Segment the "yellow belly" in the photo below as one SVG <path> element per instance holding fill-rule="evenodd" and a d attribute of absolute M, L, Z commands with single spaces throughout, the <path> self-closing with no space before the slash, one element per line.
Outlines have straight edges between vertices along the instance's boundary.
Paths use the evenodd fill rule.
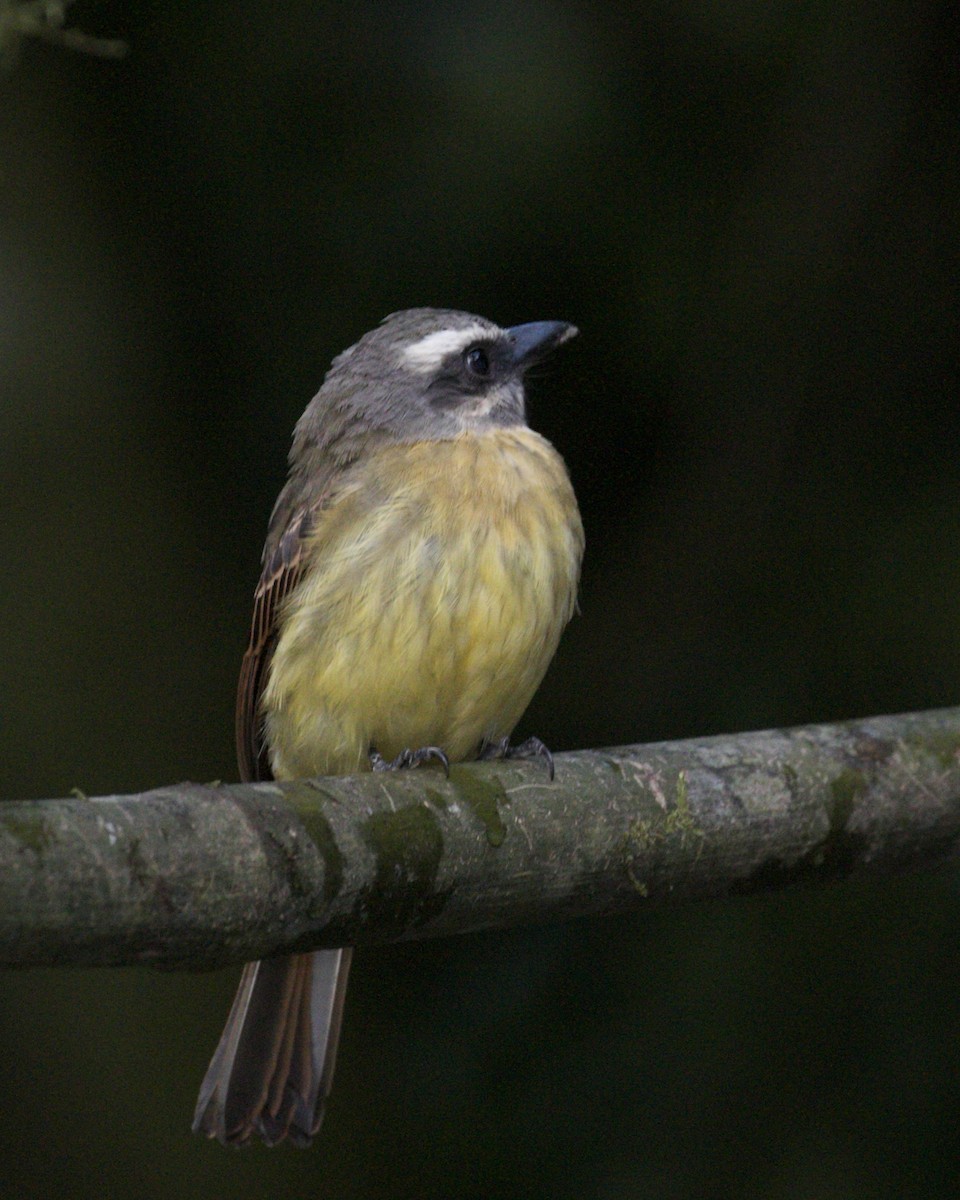
<path fill-rule="evenodd" d="M 575 604 L 584 533 L 563 461 L 546 441 L 526 428 L 468 435 L 451 441 L 390 446 L 363 462 L 324 512 L 311 539 L 305 576 L 280 613 L 280 633 L 262 702 L 272 766 L 278 779 L 365 770 L 371 746 L 389 760 L 405 748 L 440 745 L 452 760 L 474 757 L 482 741 L 509 735 L 541 680 Z"/>

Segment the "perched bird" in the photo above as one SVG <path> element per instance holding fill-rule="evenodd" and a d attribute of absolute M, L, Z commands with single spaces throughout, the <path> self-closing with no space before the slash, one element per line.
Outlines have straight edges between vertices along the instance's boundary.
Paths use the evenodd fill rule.
<path fill-rule="evenodd" d="M 578 332 L 564 322 L 541 322 L 505 328 L 463 312 L 423 308 L 394 313 L 337 358 L 295 428 L 288 477 L 271 516 L 249 640 L 239 679 L 236 728 L 240 773 L 244 780 L 308 777 L 476 758 L 545 752 L 537 738 L 512 748 L 508 738 L 540 682 L 575 605 L 583 543 L 583 527 L 566 469 L 555 449 L 526 424 L 524 372 Z M 341 948 L 248 963 L 197 1103 L 193 1128 L 226 1144 L 241 1144 L 257 1133 L 270 1145 L 285 1138 L 306 1146 L 320 1126 L 332 1079 L 351 951 Z"/>

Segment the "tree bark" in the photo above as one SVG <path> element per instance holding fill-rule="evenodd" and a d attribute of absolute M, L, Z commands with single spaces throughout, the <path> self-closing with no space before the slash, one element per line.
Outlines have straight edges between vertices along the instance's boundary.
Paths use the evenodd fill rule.
<path fill-rule="evenodd" d="M 574 916 L 637 909 L 654 902 L 772 890 L 785 885 L 957 861 L 960 850 L 960 708 L 818 726 L 557 755 L 553 784 L 542 761 L 461 764 L 446 779 L 441 768 L 257 785 L 181 784 L 132 795 L 0 803 L 0 965 L 101 965 L 149 963 L 167 967 L 206 968 L 309 948 L 442 935 Z"/>

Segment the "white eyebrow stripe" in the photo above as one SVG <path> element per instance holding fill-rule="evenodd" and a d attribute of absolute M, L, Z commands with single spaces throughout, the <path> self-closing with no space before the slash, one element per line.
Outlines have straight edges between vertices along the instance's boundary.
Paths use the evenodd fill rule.
<path fill-rule="evenodd" d="M 406 348 L 402 356 L 405 364 L 418 372 L 427 373 L 436 369 L 449 354 L 464 349 L 473 342 L 480 340 L 490 340 L 493 331 L 487 326 L 476 324 L 465 328 L 440 330 L 429 334 Z"/>

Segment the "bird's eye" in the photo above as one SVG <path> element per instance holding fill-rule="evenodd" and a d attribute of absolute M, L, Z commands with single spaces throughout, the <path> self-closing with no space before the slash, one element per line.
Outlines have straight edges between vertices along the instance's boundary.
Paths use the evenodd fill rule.
<path fill-rule="evenodd" d="M 489 356 L 482 346 L 475 346 L 465 352 L 464 362 L 468 371 L 475 376 L 482 377 L 488 375 L 490 368 Z"/>

